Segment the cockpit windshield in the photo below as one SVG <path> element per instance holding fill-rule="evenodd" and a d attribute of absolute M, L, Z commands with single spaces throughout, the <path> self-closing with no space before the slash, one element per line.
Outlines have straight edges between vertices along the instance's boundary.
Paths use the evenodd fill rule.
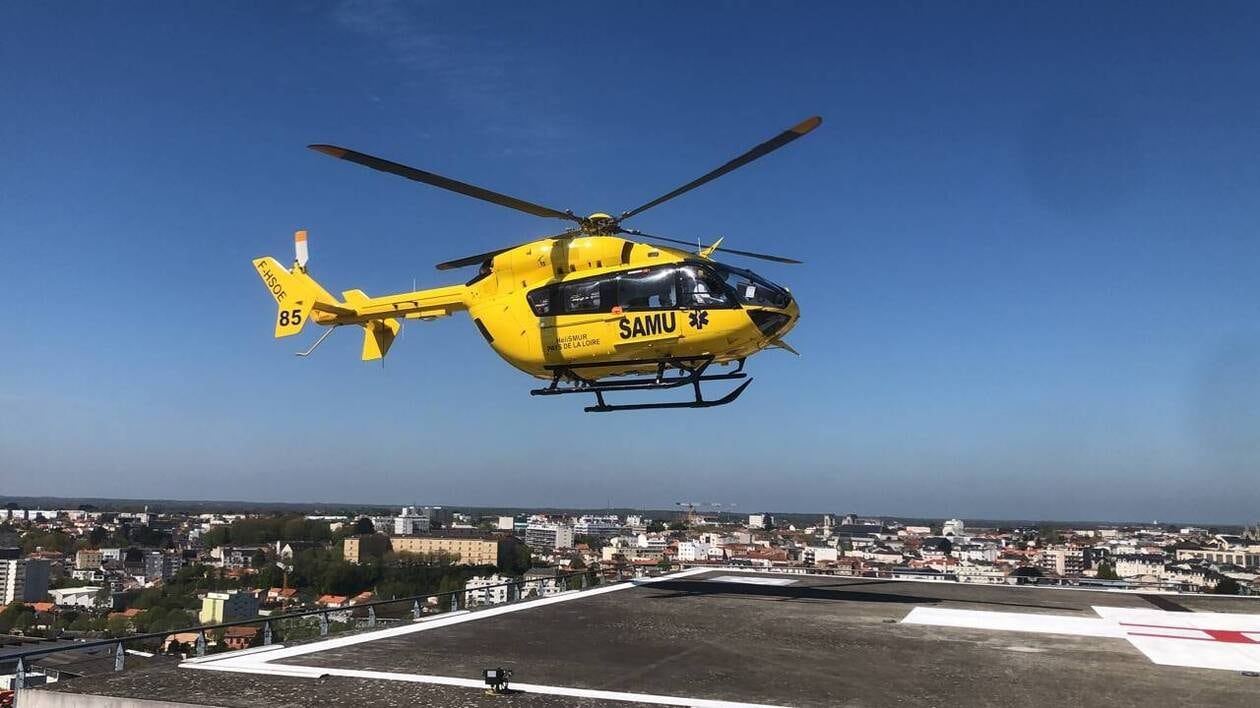
<path fill-rule="evenodd" d="M 737 296 L 741 305 L 766 306 L 780 308 L 787 306 L 791 299 L 787 290 L 749 271 L 724 265 L 714 264 L 710 266 L 713 270 Z"/>

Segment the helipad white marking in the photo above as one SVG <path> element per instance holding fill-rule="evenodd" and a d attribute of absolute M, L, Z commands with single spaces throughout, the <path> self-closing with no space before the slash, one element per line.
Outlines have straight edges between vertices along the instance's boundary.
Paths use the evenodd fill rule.
<path fill-rule="evenodd" d="M 1128 640 L 1154 663 L 1164 665 L 1239 671 L 1260 671 L 1260 644 L 1243 644 L 1214 641 L 1199 641 L 1176 638 L 1129 635 Z"/>
<path fill-rule="evenodd" d="M 1092 608 L 1101 616 L 1097 619 L 1043 614 L 995 612 L 938 608 L 914 608 L 902 623 L 998 630 L 1050 633 L 1084 636 L 1124 638 L 1154 663 L 1162 665 L 1241 671 L 1260 671 L 1260 632 L 1255 631 L 1260 625 L 1260 615 L 1248 614 L 1167 612 L 1162 610 L 1097 606 Z"/>
<path fill-rule="evenodd" d="M 444 685 L 478 689 L 485 689 L 483 680 L 456 677 L 302 666 L 262 666 L 246 667 L 232 666 L 217 669 L 209 665 L 201 664 L 187 667 L 202 670 L 221 670 L 230 672 L 293 676 L 313 679 L 323 676 L 336 676 Z M 512 690 L 521 692 L 671 706 L 684 706 L 690 708 L 786 708 L 782 706 L 710 699 L 625 692 L 512 682 L 510 686 Z"/>
<path fill-rule="evenodd" d="M 1212 636 L 1202 630 L 1176 627 L 1151 627 L 1128 625 L 1122 623 L 1121 627 L 1125 629 L 1127 636 L 1158 636 L 1168 638 L 1207 640 L 1213 640 Z"/>
<path fill-rule="evenodd" d="M 746 576 L 726 575 L 709 578 L 705 578 L 703 582 L 711 582 L 734 583 L 769 586 L 786 586 L 798 582 L 794 579 Z"/>
<path fill-rule="evenodd" d="M 1123 638 L 1126 632 L 1115 623 L 1106 619 L 1063 615 L 952 609 L 928 607 L 916 607 L 903 619 L 902 623 L 1007 631 L 1061 634 L 1084 636 Z"/>

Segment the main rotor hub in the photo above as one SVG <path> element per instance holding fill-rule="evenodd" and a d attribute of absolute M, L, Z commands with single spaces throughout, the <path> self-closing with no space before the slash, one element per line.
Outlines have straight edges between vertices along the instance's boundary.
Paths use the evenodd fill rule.
<path fill-rule="evenodd" d="M 595 212 L 582 220 L 581 225 L 583 232 L 593 235 L 614 235 L 618 231 L 619 220 L 606 213 Z"/>

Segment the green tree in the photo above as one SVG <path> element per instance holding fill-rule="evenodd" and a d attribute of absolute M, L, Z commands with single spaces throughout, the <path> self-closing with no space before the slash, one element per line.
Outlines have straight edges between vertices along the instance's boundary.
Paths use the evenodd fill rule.
<path fill-rule="evenodd" d="M 371 519 L 365 516 L 366 517 L 360 517 L 354 524 L 355 533 L 358 535 L 369 535 L 375 533 L 375 528 Z"/>
<path fill-rule="evenodd" d="M 657 533 L 665 531 L 667 527 L 664 523 L 658 520 L 652 520 L 647 527 L 647 532 Z"/>
<path fill-rule="evenodd" d="M 258 573 L 253 576 L 253 586 L 257 588 L 263 588 L 280 587 L 283 582 L 283 577 L 284 571 L 274 564 L 268 564 L 258 569 Z"/>
<path fill-rule="evenodd" d="M 86 540 L 90 548 L 100 548 L 102 543 L 109 537 L 109 532 L 101 526 L 94 526 L 88 533 Z"/>
<path fill-rule="evenodd" d="M 75 546 L 75 542 L 73 538 L 60 530 L 45 531 L 39 530 L 33 530 L 26 533 L 21 540 L 21 549 L 24 554 L 32 552 L 40 548 L 44 550 L 66 553 L 73 553 Z"/>
<path fill-rule="evenodd" d="M 1099 564 L 1097 570 L 1096 577 L 1101 580 L 1118 580 L 1120 579 L 1111 563 L 1104 561 Z"/>
<path fill-rule="evenodd" d="M 23 616 L 29 616 L 33 615 L 33 609 L 21 603 L 14 603 L 6 607 L 3 612 L 0 612 L 0 634 L 4 634 L 9 633 Z M 29 626 L 29 619 L 27 623 Z"/>
<path fill-rule="evenodd" d="M 513 544 L 511 557 L 505 559 L 500 565 L 498 569 L 501 573 L 514 576 L 521 575 L 532 567 L 532 552 L 529 547 L 522 543 Z"/>
<path fill-rule="evenodd" d="M 106 623 L 106 631 L 110 637 L 117 637 L 124 636 L 130 632 L 130 621 L 125 617 L 118 616 L 109 618 Z"/>

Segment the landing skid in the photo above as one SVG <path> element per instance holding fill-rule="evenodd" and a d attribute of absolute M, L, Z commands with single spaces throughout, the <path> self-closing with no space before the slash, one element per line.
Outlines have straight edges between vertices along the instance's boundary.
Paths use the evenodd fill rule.
<path fill-rule="evenodd" d="M 752 381 L 743 371 L 745 360 L 739 359 L 736 371 L 720 374 L 704 374 L 714 360 L 713 356 L 609 361 L 587 364 L 570 364 L 545 367 L 553 374 L 551 384 L 545 388 L 531 390 L 531 395 L 594 394 L 597 405 L 585 407 L 585 412 L 609 412 L 613 411 L 688 408 L 706 408 L 725 405 L 737 399 Z M 603 395 L 608 392 L 631 391 L 651 391 L 677 388 L 688 385 L 693 387 L 694 401 L 628 404 L 608 404 Z M 583 377 L 580 371 L 593 368 L 640 367 L 651 364 L 657 365 L 657 376 L 615 380 L 602 380 Z M 707 381 L 730 380 L 749 378 L 728 394 L 718 399 L 708 400 L 703 397 L 701 384 Z M 677 375 L 666 375 L 671 371 L 678 371 Z"/>

